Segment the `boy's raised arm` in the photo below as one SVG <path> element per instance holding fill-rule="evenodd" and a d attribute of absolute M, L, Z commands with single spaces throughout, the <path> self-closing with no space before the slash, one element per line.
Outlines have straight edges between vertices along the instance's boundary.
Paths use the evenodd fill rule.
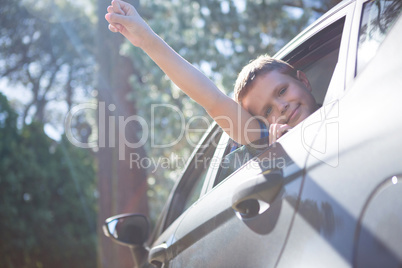
<path fill-rule="evenodd" d="M 108 12 L 105 17 L 110 24 L 108 28 L 112 31 L 117 31 L 124 35 L 133 45 L 139 47 L 145 51 L 148 55 L 178 87 L 190 97 L 203 107 L 208 113 L 232 139 L 242 144 L 246 144 L 260 138 L 259 125 L 256 119 L 238 104 L 218 89 L 215 84 L 197 69 L 178 54 L 148 26 L 146 22 L 142 19 L 133 6 L 123 1 L 117 0 L 113 0 L 112 5 L 107 8 Z"/>

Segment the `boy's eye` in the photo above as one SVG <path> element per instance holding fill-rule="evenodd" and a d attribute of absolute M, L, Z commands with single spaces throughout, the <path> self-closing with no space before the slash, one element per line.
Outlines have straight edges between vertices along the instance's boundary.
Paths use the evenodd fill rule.
<path fill-rule="evenodd" d="M 266 111 L 266 116 L 270 114 L 272 111 L 272 107 L 269 107 Z"/>
<path fill-rule="evenodd" d="M 279 95 L 282 95 L 286 92 L 287 88 L 285 87 L 280 90 Z"/>

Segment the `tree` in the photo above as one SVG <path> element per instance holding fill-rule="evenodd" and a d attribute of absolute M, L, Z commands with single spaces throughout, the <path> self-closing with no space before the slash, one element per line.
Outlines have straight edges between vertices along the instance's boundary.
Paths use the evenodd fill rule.
<path fill-rule="evenodd" d="M 131 158 L 142 159 L 147 156 L 140 141 L 143 129 L 134 118 L 137 113 L 137 102 L 128 101 L 127 95 L 131 90 L 129 81 L 130 75 L 135 74 L 138 70 L 134 69 L 131 61 L 126 57 L 120 54 L 120 47 L 123 41 L 122 37 L 112 33 L 108 30 L 106 20 L 102 19 L 110 2 L 109 0 L 98 1 L 98 14 L 97 43 L 98 47 L 97 58 L 99 69 L 97 84 L 98 100 L 99 150 L 97 154 L 98 166 L 98 187 L 100 196 L 99 200 L 98 229 L 100 249 L 99 255 L 102 267 L 133 267 L 133 262 L 129 248 L 115 244 L 102 233 L 101 226 L 108 217 L 122 213 L 140 213 L 148 215 L 147 180 L 146 170 L 142 166 L 132 162 Z M 129 144 L 139 144 L 138 148 Z"/>
<path fill-rule="evenodd" d="M 56 143 L 45 135 L 42 123 L 34 123 L 26 126 L 21 130 L 17 128 L 17 115 L 10 107 L 5 97 L 0 93 L 0 216 L 2 220 L 0 224 L 0 234 L 2 238 L 0 244 L 0 267 L 94 267 L 96 263 L 96 196 L 95 171 L 93 167 L 93 158 L 89 156 L 87 151 L 74 147 L 64 138 L 60 143 Z"/>
<path fill-rule="evenodd" d="M 90 19 L 79 6 L 73 5 L 71 1 L 51 1 L 45 0 L 39 1 L 25 0 L 21 1 L 6 0 L 2 1 L 2 12 L 0 18 L 1 27 L 0 32 L 0 78 L 6 78 L 10 86 L 20 86 L 29 89 L 31 97 L 27 104 L 23 107 L 22 116 L 24 124 L 29 119 L 45 123 L 52 123 L 57 125 L 60 120 L 54 113 L 47 112 L 46 107 L 50 102 L 64 102 L 68 111 L 74 103 L 74 98 L 78 90 L 83 90 L 87 94 L 92 85 L 94 69 L 93 46 L 93 24 Z"/>

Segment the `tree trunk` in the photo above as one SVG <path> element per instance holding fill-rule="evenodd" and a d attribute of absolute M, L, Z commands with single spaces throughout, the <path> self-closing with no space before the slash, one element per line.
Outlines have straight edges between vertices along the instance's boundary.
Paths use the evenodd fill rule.
<path fill-rule="evenodd" d="M 128 247 L 117 245 L 103 235 L 101 228 L 106 218 L 120 213 L 141 213 L 148 216 L 148 209 L 146 171 L 137 165 L 130 165 L 130 155 L 145 157 L 145 152 L 142 146 L 136 149 L 130 148 L 124 144 L 139 142 L 141 128 L 133 121 L 126 124 L 124 130 L 122 122 L 136 113 L 134 104 L 128 101 L 126 95 L 132 90 L 128 79 L 133 73 L 132 62 L 119 54 L 119 49 L 124 38 L 119 34 L 109 32 L 106 22 L 103 18 L 110 0 L 98 0 L 98 9 L 97 60 L 99 67 L 97 86 L 98 92 L 98 125 L 99 129 L 98 174 L 99 207 L 98 220 L 99 268 L 118 268 L 133 267 L 133 261 Z"/>

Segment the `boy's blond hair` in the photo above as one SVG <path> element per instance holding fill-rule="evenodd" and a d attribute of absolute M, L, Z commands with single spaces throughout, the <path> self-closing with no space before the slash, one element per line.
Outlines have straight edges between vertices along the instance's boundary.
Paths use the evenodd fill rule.
<path fill-rule="evenodd" d="M 294 67 L 287 63 L 281 60 L 275 59 L 267 55 L 262 55 L 255 59 L 245 66 L 239 74 L 237 79 L 235 85 L 234 89 L 235 101 L 241 104 L 241 102 L 244 97 L 250 89 L 252 84 L 256 77 L 267 73 L 275 70 L 280 72 L 291 76 L 297 79 L 297 71 Z"/>

